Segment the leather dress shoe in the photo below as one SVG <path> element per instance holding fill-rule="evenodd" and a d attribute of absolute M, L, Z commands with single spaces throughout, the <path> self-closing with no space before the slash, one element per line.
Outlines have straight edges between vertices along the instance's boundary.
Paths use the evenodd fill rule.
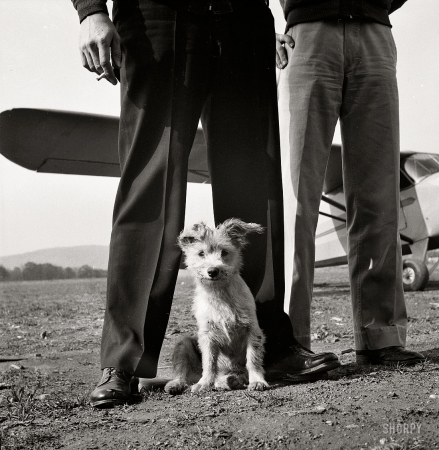
<path fill-rule="evenodd" d="M 103 371 L 102 378 L 97 386 L 90 396 L 90 402 L 93 407 L 102 408 L 110 408 L 114 406 L 133 402 L 134 398 L 131 391 L 131 382 L 136 379 L 130 374 L 122 370 L 114 368 L 105 368 Z"/>
<path fill-rule="evenodd" d="M 356 351 L 356 362 L 360 365 L 376 364 L 389 365 L 411 365 L 423 362 L 427 359 L 423 355 L 417 352 L 407 350 L 401 346 L 391 346 L 376 350 L 366 350 Z"/>
<path fill-rule="evenodd" d="M 267 380 L 286 379 L 293 381 L 311 381 L 322 378 L 328 371 L 338 368 L 341 364 L 337 356 L 333 353 L 324 353 L 316 354 L 297 343 L 287 348 L 286 351 L 268 361 L 265 366 L 265 375 Z"/>

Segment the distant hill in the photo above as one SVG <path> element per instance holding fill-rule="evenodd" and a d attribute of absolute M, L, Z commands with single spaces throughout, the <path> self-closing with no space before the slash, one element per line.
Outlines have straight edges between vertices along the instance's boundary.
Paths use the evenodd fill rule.
<path fill-rule="evenodd" d="M 63 247 L 39 250 L 27 253 L 0 257 L 0 264 L 9 270 L 15 267 L 20 267 L 29 262 L 33 262 L 38 264 L 49 263 L 56 266 L 77 268 L 84 265 L 88 265 L 96 269 L 107 269 L 109 250 L 109 246 L 95 245 L 90 245 L 86 246 Z"/>

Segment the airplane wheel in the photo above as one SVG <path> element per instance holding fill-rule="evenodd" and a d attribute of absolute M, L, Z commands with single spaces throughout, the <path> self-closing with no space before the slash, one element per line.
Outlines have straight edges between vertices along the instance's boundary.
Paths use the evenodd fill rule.
<path fill-rule="evenodd" d="M 429 280 L 429 273 L 427 268 L 424 262 L 420 260 L 416 259 L 408 259 L 403 261 L 403 285 L 405 291 L 420 291 L 424 290 Z"/>

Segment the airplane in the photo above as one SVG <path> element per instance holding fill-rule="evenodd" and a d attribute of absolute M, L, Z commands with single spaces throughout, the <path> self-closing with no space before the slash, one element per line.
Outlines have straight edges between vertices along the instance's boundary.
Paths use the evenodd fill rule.
<path fill-rule="evenodd" d="M 64 111 L 21 108 L 0 112 L 0 153 L 12 162 L 36 172 L 66 174 L 120 177 L 120 172 L 117 148 L 119 121 L 118 117 Z M 424 290 L 431 275 L 439 265 L 439 259 L 428 269 L 427 251 L 439 248 L 439 210 L 436 199 L 439 188 L 439 155 L 409 151 L 402 151 L 400 159 L 400 213 L 399 218 L 403 257 L 403 279 L 405 291 Z M 343 189 L 341 151 L 341 146 L 333 143 L 329 158 L 320 209 L 320 216 L 316 234 L 316 268 L 347 264 L 347 247 L 346 214 Z M 202 129 L 198 128 L 189 160 L 188 182 L 199 183 L 209 183 L 205 141 Z"/>

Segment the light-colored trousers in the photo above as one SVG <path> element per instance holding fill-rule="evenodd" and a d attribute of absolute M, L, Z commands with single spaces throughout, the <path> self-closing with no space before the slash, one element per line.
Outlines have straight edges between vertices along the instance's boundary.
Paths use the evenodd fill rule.
<path fill-rule="evenodd" d="M 342 142 L 343 179 L 347 212 L 348 257 L 356 350 L 376 349 L 392 346 L 405 346 L 407 317 L 403 293 L 401 252 L 398 229 L 399 193 L 399 111 L 396 75 L 396 49 L 390 28 L 377 23 L 348 20 L 312 22 L 293 26 L 288 32 L 296 42 L 293 50 L 287 46 L 289 60 L 286 68 L 280 72 L 278 89 L 284 195 L 286 260 L 286 291 L 285 308 L 291 319 L 296 339 L 310 349 L 310 312 L 314 275 L 316 225 L 327 162 L 337 121 L 340 119 Z"/>

